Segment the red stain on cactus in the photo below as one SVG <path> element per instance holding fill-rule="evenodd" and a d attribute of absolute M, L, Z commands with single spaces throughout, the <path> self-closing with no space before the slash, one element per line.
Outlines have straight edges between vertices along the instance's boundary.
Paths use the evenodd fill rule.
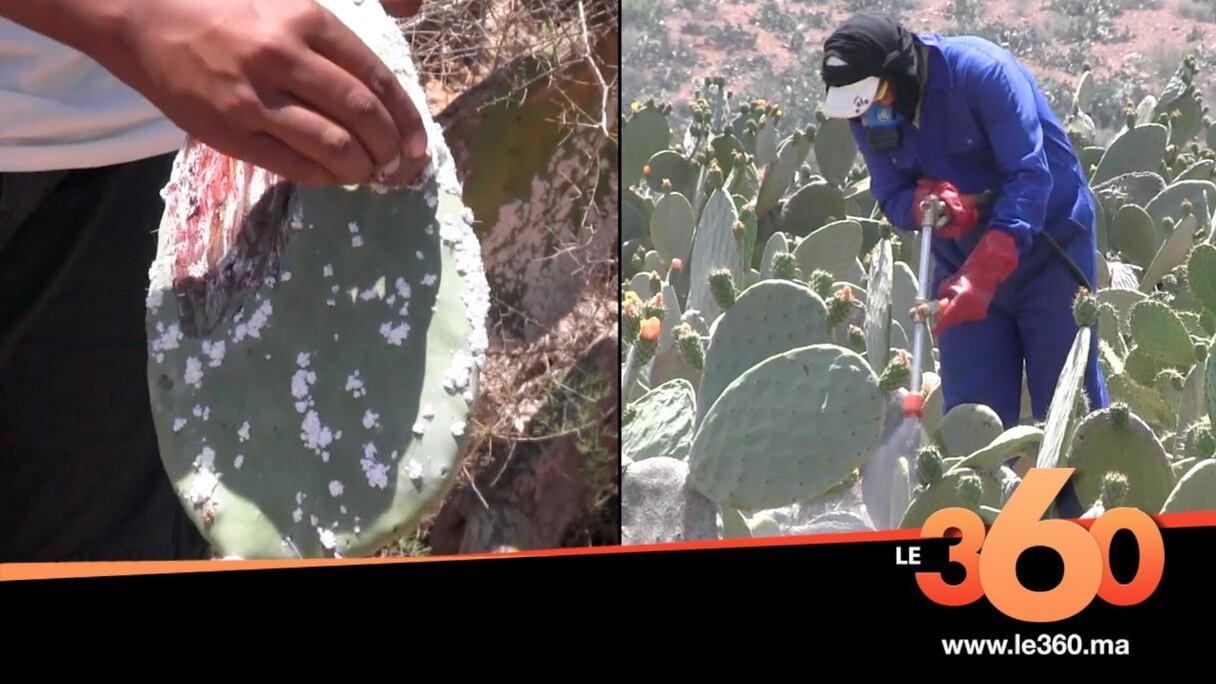
<path fill-rule="evenodd" d="M 206 335 L 236 308 L 246 291 L 260 286 L 268 276 L 277 276 L 280 254 L 288 233 L 288 208 L 293 187 L 264 169 L 229 158 L 199 143 L 191 143 L 184 156 L 186 186 L 180 180 L 166 188 L 167 214 L 180 220 L 168 226 L 174 256 L 171 275 L 184 333 L 191 336 Z"/>

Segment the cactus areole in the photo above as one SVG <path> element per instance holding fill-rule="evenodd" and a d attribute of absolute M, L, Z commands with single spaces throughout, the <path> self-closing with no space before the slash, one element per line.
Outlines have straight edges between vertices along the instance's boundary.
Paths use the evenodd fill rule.
<path fill-rule="evenodd" d="M 424 118 L 430 138 L 431 166 L 415 186 L 390 190 L 373 187 L 310 189 L 290 185 L 256 168 L 194 143 L 178 154 L 169 184 L 147 301 L 151 402 L 163 463 L 187 514 L 220 555 L 256 558 L 367 555 L 411 529 L 444 496 L 457 474 L 488 341 L 484 325 L 489 301 L 479 248 L 443 136 L 429 116 L 403 41 L 378 3 L 326 2 L 397 72 Z"/>

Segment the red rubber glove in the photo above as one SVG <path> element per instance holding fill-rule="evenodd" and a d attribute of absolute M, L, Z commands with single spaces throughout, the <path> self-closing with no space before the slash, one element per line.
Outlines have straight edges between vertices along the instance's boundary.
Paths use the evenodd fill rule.
<path fill-rule="evenodd" d="M 1012 236 L 1003 231 L 991 230 L 982 239 L 957 274 L 944 281 L 939 291 L 939 296 L 948 299 L 937 314 L 935 332 L 938 336 L 961 322 L 983 320 L 986 316 L 997 287 L 1017 269 L 1018 257 L 1016 245 Z"/>
<path fill-rule="evenodd" d="M 920 208 L 922 200 L 930 194 L 935 194 L 946 205 L 951 221 L 934 232 L 937 236 L 954 239 L 962 236 L 979 222 L 979 212 L 974 203 L 973 198 L 962 193 L 951 182 L 921 179 L 914 194 L 913 213 L 918 227 L 923 225 L 923 215 Z"/>

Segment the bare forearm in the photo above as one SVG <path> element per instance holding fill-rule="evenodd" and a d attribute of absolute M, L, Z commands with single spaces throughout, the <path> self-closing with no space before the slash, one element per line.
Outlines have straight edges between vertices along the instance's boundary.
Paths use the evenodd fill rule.
<path fill-rule="evenodd" d="M 99 51 L 122 35 L 122 27 L 130 13 L 131 6 L 141 0 L 0 0 L 0 16 L 97 58 Z"/>

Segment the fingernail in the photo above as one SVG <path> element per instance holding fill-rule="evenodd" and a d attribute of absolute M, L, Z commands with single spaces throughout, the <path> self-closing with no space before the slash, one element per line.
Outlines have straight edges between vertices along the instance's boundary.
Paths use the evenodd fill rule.
<path fill-rule="evenodd" d="M 420 127 L 411 134 L 407 142 L 407 151 L 410 157 L 415 158 L 422 157 L 427 151 L 427 135 L 425 129 Z"/>
<path fill-rule="evenodd" d="M 398 156 L 388 163 L 377 172 L 376 177 L 379 180 L 383 180 L 391 177 L 399 170 L 401 163 L 401 158 Z"/>

